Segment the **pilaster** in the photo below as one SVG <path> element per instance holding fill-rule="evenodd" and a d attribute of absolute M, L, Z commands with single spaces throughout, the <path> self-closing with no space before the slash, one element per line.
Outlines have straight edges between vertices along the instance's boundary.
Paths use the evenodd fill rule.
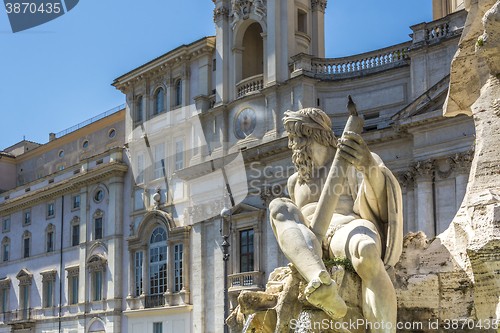
<path fill-rule="evenodd" d="M 429 160 L 420 161 L 410 164 L 410 169 L 413 172 L 417 186 L 418 213 L 417 226 L 417 230 L 421 230 L 426 234 L 429 239 L 435 236 L 434 200 L 433 182 L 435 169 L 435 165 L 434 160 L 428 159 Z"/>

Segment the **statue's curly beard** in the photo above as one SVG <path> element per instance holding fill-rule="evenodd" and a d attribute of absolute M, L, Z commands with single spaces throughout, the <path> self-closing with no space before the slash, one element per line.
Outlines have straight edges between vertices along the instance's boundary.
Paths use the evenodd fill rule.
<path fill-rule="evenodd" d="M 289 140 L 289 146 L 293 151 L 292 160 L 297 170 L 299 178 L 299 183 L 309 182 L 313 174 L 314 164 L 312 157 L 312 152 L 311 148 L 313 139 L 309 138 L 302 137 L 296 136 L 290 136 Z"/>

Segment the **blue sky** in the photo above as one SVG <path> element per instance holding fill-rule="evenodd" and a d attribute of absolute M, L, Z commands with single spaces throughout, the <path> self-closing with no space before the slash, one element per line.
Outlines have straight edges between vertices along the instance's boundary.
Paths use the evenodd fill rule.
<path fill-rule="evenodd" d="M 22 140 L 24 134 L 27 140 L 43 143 L 47 142 L 49 132 L 58 132 L 125 102 L 124 95 L 109 84 L 119 76 L 180 45 L 189 43 L 202 37 L 215 34 L 213 19 L 213 2 L 209 0 L 185 0 L 181 1 L 165 0 L 80 0 L 79 4 L 68 13 L 50 22 L 23 32 L 12 34 L 6 11 L 0 12 L 0 150 Z M 329 0 L 325 20 L 326 44 L 326 57 L 336 57 L 347 56 L 381 48 L 409 40 L 410 25 L 432 21 L 432 0 L 388 0 L 384 1 L 362 0 L 339 1 Z"/>

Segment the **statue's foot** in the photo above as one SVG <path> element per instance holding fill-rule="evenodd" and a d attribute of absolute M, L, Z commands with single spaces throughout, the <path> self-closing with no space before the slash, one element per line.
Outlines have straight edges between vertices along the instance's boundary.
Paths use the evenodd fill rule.
<path fill-rule="evenodd" d="M 337 291 L 337 286 L 328 273 L 323 270 L 316 279 L 310 281 L 305 290 L 306 299 L 313 305 L 321 309 L 334 319 L 339 319 L 345 316 L 347 312 L 347 307 L 345 303 L 339 295 Z"/>

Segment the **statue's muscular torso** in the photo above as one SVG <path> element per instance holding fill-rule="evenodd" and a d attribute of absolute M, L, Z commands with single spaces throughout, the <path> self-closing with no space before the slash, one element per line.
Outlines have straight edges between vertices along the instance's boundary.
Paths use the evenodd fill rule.
<path fill-rule="evenodd" d="M 313 176 L 309 182 L 300 183 L 298 172 L 294 173 L 288 180 L 288 187 L 291 198 L 300 210 L 305 218 L 311 218 L 317 206 L 324 184 L 326 183 L 328 168 L 322 168 L 319 170 L 315 170 Z M 348 183 L 346 182 L 341 194 L 334 214 L 331 223 L 342 224 L 350 222 L 355 218 L 353 209 L 354 201 L 350 193 L 347 191 L 348 187 Z M 311 221 L 303 221 L 307 224 Z"/>

